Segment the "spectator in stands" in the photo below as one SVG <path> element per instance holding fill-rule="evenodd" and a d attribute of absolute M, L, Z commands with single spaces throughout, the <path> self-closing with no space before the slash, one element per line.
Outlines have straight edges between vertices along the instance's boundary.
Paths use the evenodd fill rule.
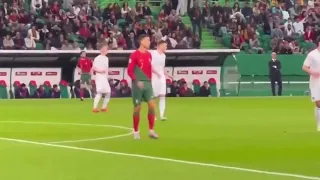
<path fill-rule="evenodd" d="M 46 24 L 44 25 L 43 26 L 40 30 L 40 34 L 39 32 L 40 37 L 40 41 L 43 42 L 48 39 L 49 35 L 49 31 Z"/>
<path fill-rule="evenodd" d="M 306 28 L 306 30 L 304 34 L 304 40 L 307 42 L 313 42 L 315 39 L 315 33 L 312 28 L 313 27 L 309 26 Z"/>
<path fill-rule="evenodd" d="M 242 8 L 241 12 L 244 16 L 244 17 L 248 19 L 248 18 L 252 16 L 253 14 L 252 8 L 250 6 L 250 2 L 246 2 L 245 6 L 246 7 Z"/>
<path fill-rule="evenodd" d="M 3 41 L 3 48 L 5 49 L 9 49 L 7 50 L 13 49 L 15 45 L 13 40 L 9 34 L 7 35 L 6 35 Z"/>
<path fill-rule="evenodd" d="M 276 24 L 275 28 L 272 30 L 271 31 L 271 35 L 274 39 L 275 37 L 279 39 L 283 39 L 284 37 L 283 31 L 281 30 L 279 24 Z"/>
<path fill-rule="evenodd" d="M 299 21 L 299 18 L 297 17 L 296 16 L 295 21 L 293 24 L 293 28 L 298 35 L 300 35 L 304 34 L 304 26 L 302 21 Z"/>
<path fill-rule="evenodd" d="M 233 34 L 233 36 L 231 42 L 231 48 L 238 49 L 242 49 L 244 44 L 239 34 Z"/>
<path fill-rule="evenodd" d="M 20 99 L 29 98 L 30 97 L 29 92 L 25 84 L 23 83 L 22 83 L 19 88 L 18 87 L 15 91 L 15 97 L 16 99 Z"/>
<path fill-rule="evenodd" d="M 259 54 L 263 53 L 264 52 L 263 48 L 262 48 L 258 38 L 257 39 L 257 35 L 255 34 L 252 39 L 249 40 L 249 44 L 251 49 Z"/>
<path fill-rule="evenodd" d="M 182 97 L 190 97 L 194 96 L 194 95 L 193 91 L 189 88 L 186 82 L 185 81 L 182 85 L 182 87 L 180 87 L 179 92 L 179 96 Z"/>
<path fill-rule="evenodd" d="M 173 81 L 171 85 L 170 86 L 170 93 L 167 95 L 170 97 L 179 97 L 179 87 L 177 81 Z"/>
<path fill-rule="evenodd" d="M 203 85 L 202 87 L 201 85 L 200 92 L 200 96 L 205 97 L 207 97 L 211 95 L 209 84 L 206 80 Z"/>
<path fill-rule="evenodd" d="M 64 40 L 64 41 L 61 47 L 61 50 L 73 50 L 73 46 L 71 44 L 70 45 L 68 40 Z"/>
<path fill-rule="evenodd" d="M 40 0 L 31 0 L 31 5 L 33 10 L 40 11 L 42 7 L 42 1 Z"/>
<path fill-rule="evenodd" d="M 143 4 L 143 14 L 145 18 L 150 18 L 148 17 L 152 16 L 152 14 L 151 10 L 146 1 L 144 1 Z"/>
<path fill-rule="evenodd" d="M 225 7 L 224 5 L 223 10 L 225 17 L 229 18 L 233 13 L 232 9 L 229 5 L 229 1 L 227 1 L 229 0 L 225 1 Z"/>
<path fill-rule="evenodd" d="M 61 97 L 61 93 L 57 85 L 55 83 L 52 88 L 50 94 L 51 92 L 51 98 L 60 98 Z"/>
<path fill-rule="evenodd" d="M 119 92 L 120 97 L 130 97 L 131 95 L 131 89 L 126 82 L 122 81 L 121 81 L 120 85 Z"/>
<path fill-rule="evenodd" d="M 169 0 L 166 0 L 165 3 L 162 8 L 163 9 L 165 14 L 167 15 L 171 15 L 170 14 L 172 10 L 173 9 L 171 4 L 170 4 Z"/>
<path fill-rule="evenodd" d="M 125 19 L 127 18 L 128 14 L 131 10 L 131 9 L 128 4 L 128 2 L 124 2 L 122 7 L 121 10 L 122 17 Z"/>
<path fill-rule="evenodd" d="M 201 12 L 200 8 L 197 3 L 195 3 L 192 8 L 190 14 L 190 19 L 192 23 L 193 32 L 194 34 L 198 34 L 201 40 L 202 38 L 202 34 L 201 23 L 202 19 Z"/>
<path fill-rule="evenodd" d="M 281 40 L 279 43 L 279 49 L 277 54 L 293 54 L 293 52 L 287 41 Z"/>
<path fill-rule="evenodd" d="M 31 29 L 28 30 L 28 36 L 29 36 L 35 41 L 41 40 L 40 39 L 39 33 L 36 29 L 36 27 L 34 24 L 31 28 Z"/>
<path fill-rule="evenodd" d="M 26 48 L 24 47 L 25 43 L 24 44 L 24 39 L 21 38 L 21 36 L 20 32 L 17 32 L 15 38 L 14 36 L 14 41 L 15 49 L 19 49 L 17 50 L 22 49 Z"/>

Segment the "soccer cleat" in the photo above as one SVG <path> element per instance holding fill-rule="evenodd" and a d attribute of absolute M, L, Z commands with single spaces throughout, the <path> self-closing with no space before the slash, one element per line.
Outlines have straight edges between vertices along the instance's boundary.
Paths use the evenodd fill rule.
<path fill-rule="evenodd" d="M 95 108 L 95 109 L 92 110 L 92 112 L 97 113 L 99 112 L 99 110 Z"/>
<path fill-rule="evenodd" d="M 81 96 L 80 101 L 84 101 L 84 98 L 82 97 Z"/>
<path fill-rule="evenodd" d="M 133 132 L 134 139 L 138 140 L 139 138 L 140 140 L 140 136 L 139 132 Z"/>
<path fill-rule="evenodd" d="M 108 109 L 107 108 L 103 108 L 102 110 L 101 108 L 101 112 L 108 112 Z"/>
<path fill-rule="evenodd" d="M 149 134 L 149 138 L 154 139 L 158 139 L 159 137 L 152 129 Z"/>
<path fill-rule="evenodd" d="M 161 117 L 162 122 L 163 121 L 167 120 L 167 118 L 165 117 Z"/>

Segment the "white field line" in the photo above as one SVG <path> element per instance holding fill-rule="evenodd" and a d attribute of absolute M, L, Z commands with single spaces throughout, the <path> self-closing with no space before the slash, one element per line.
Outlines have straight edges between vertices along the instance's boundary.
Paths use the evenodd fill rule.
<path fill-rule="evenodd" d="M 166 158 L 151 156 L 136 154 L 125 153 L 110 151 L 99 150 L 95 149 L 91 149 L 78 147 L 62 145 L 45 143 L 31 141 L 16 139 L 6 138 L 0 137 L 0 140 L 8 141 L 13 142 L 29 144 L 58 148 L 62 148 L 67 149 L 82 151 L 99 153 L 130 157 L 141 158 L 155 160 L 185 164 L 202 166 L 207 167 L 211 167 L 223 169 L 227 169 L 236 171 L 240 171 L 269 175 L 286 177 L 290 177 L 309 180 L 320 180 L 320 177 L 308 176 L 297 174 L 283 173 L 279 172 L 267 171 L 251 169 L 238 167 L 228 166 L 219 165 L 215 164 L 204 163 L 188 161 L 174 159 Z"/>
<path fill-rule="evenodd" d="M 95 124 L 90 124 L 72 123 L 67 123 L 49 122 L 37 122 L 19 121 L 0 121 L 0 123 L 9 123 L 28 124 L 38 124 L 57 125 L 61 125 L 78 126 L 82 126 L 101 127 L 108 127 L 121 129 L 132 130 L 132 128 L 127 128 L 127 127 L 111 125 Z M 132 135 L 132 132 L 129 133 L 111 136 L 95 138 L 86 139 L 74 140 L 67 140 L 63 141 L 47 142 L 48 143 L 53 144 L 72 143 L 85 142 L 89 142 L 103 140 L 118 138 Z"/>
<path fill-rule="evenodd" d="M 55 144 L 71 143 L 85 142 L 89 142 L 102 140 L 113 139 L 123 137 L 129 136 L 133 134 L 132 132 L 130 133 L 117 135 L 105 137 L 95 138 L 89 139 L 73 140 L 60 141 L 52 142 L 48 142 L 46 143 Z"/>

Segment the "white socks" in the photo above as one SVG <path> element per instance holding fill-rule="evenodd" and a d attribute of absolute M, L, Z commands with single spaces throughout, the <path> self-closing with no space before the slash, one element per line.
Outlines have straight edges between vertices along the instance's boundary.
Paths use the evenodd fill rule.
<path fill-rule="evenodd" d="M 94 99 L 94 104 L 93 108 L 96 109 L 98 108 L 98 105 L 102 97 L 102 94 L 101 93 L 97 93 Z M 110 100 L 110 93 L 106 93 L 103 101 L 102 109 L 106 109 L 108 104 Z"/>
<path fill-rule="evenodd" d="M 315 111 L 315 115 L 318 128 L 319 126 L 320 128 L 320 108 L 317 108 L 316 106 Z"/>
<path fill-rule="evenodd" d="M 163 118 L 164 117 L 165 109 L 165 97 L 159 97 L 159 106 L 160 118 Z"/>
<path fill-rule="evenodd" d="M 106 109 L 109 101 L 110 101 L 110 93 L 107 93 L 104 98 L 103 102 L 102 109 Z"/>
<path fill-rule="evenodd" d="M 97 93 L 94 99 L 94 104 L 93 108 L 96 109 L 97 109 L 99 102 L 102 96 L 102 94 L 101 93 Z"/>

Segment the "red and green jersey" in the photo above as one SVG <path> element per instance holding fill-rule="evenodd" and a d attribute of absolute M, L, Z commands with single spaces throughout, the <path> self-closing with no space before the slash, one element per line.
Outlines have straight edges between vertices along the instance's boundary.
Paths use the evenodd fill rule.
<path fill-rule="evenodd" d="M 77 67 L 79 67 L 81 69 L 81 73 L 90 73 L 92 68 L 93 64 L 92 60 L 86 57 L 84 58 L 81 57 L 78 62 Z"/>
<path fill-rule="evenodd" d="M 130 55 L 130 56 L 127 72 L 129 76 L 132 80 L 145 81 L 151 81 L 152 73 L 152 69 L 151 62 L 152 58 L 151 53 L 147 52 L 149 51 L 143 52 L 137 50 Z"/>

